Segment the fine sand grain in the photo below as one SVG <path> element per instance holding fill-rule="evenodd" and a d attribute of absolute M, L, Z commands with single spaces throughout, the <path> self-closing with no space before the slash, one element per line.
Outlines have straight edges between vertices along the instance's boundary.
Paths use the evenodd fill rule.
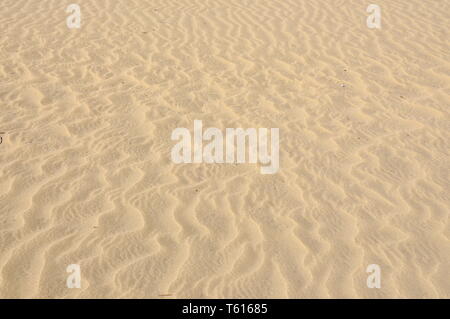
<path fill-rule="evenodd" d="M 257 298 L 450 298 L 450 18 L 450 0 L 176 0 L 4 0 L 0 1 L 0 251 L 0 298 Z M 261 175 L 256 164 L 174 164 L 171 160 L 171 131 L 178 127 L 191 128 L 196 118 L 209 128 L 280 128 L 280 171 L 274 175 Z M 366 8 L 373 1 L 382 8 L 382 29 L 368 29 Z M 75 2 L 81 6 L 81 29 L 69 29 L 66 24 L 68 4 Z M 69 289 L 66 284 L 68 264 L 81 265 L 81 289 Z M 366 268 L 373 263 L 381 266 L 381 289 L 368 289 Z"/>

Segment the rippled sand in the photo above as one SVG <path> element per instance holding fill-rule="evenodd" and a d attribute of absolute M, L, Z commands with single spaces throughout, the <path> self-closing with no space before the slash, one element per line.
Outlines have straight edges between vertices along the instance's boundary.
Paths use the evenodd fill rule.
<path fill-rule="evenodd" d="M 369 29 L 366 24 L 368 2 L 356 0 L 176 0 L 73 0 L 82 8 L 82 29 L 67 29 L 65 9 L 70 2 L 57 0 L 1 0 L 0 7 L 0 129 L 3 138 L 0 147 L 0 297 L 41 298 L 223 298 L 406 298 L 450 298 L 450 89 L 449 0 L 372 0 L 382 8 L 382 29 Z M 201 119 L 206 127 L 280 128 L 280 172 L 262 176 L 255 164 L 173 164 L 170 158 L 172 130 L 178 127 L 192 128 L 193 119 Z M 381 289 L 368 289 L 366 267 L 372 263 L 381 266 Z M 82 288 L 67 289 L 67 265 L 81 265 Z"/>

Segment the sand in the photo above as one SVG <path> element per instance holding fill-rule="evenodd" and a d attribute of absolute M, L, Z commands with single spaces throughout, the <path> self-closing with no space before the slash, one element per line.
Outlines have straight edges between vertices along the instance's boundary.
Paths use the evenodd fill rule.
<path fill-rule="evenodd" d="M 366 24 L 368 2 L 357 0 L 73 0 L 2 0 L 0 4 L 0 157 L 0 298 L 450 298 L 450 89 L 449 0 L 376 0 L 382 11 L 381 29 L 369 29 Z M 256 164 L 176 164 L 171 161 L 171 132 L 178 127 L 191 128 L 194 120 L 202 120 L 205 126 L 220 128 L 280 128 L 280 169 L 276 174 L 262 175 Z M 68 29 L 66 8 L 72 1 L 81 6 L 81 29 Z M 81 288 L 68 288 L 66 268 L 73 263 L 81 266 Z M 373 263 L 381 267 L 381 288 L 368 288 L 366 268 Z"/>

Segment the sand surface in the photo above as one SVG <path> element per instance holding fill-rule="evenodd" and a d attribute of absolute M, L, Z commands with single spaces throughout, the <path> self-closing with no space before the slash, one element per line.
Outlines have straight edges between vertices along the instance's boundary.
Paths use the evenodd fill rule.
<path fill-rule="evenodd" d="M 450 0 L 372 0 L 382 8 L 382 29 L 369 29 L 366 24 L 368 0 L 121 0 L 1 0 L 0 5 L 0 161 L 0 298 L 255 298 L 450 298 L 450 85 Z M 197 118 L 207 127 L 280 128 L 280 171 L 274 175 L 262 175 L 255 164 L 174 164 L 171 160 L 171 131 L 177 127 L 191 128 Z M 81 29 L 68 29 L 66 7 L 73 2 L 80 4 L 82 14 Z M 79 289 L 66 287 L 67 265 L 80 264 L 83 285 Z M 366 267 L 372 263 L 381 266 L 381 289 L 368 289 Z"/>

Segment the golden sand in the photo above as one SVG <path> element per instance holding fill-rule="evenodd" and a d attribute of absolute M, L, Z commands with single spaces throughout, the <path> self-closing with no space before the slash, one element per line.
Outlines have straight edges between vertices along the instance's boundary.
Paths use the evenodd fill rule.
<path fill-rule="evenodd" d="M 72 0 L 2 0 L 0 4 L 0 157 L 0 297 L 5 298 L 267 298 L 450 298 L 450 87 L 450 0 L 372 0 L 382 8 L 382 29 L 369 29 L 366 24 L 368 2 L 357 0 Z M 274 175 L 261 175 L 256 164 L 176 164 L 171 161 L 171 131 L 178 127 L 191 127 L 196 118 L 209 127 L 280 128 L 280 170 Z M 66 7 L 73 2 L 80 4 L 81 29 L 68 29 Z M 81 266 L 81 288 L 68 289 L 66 268 L 73 263 Z M 381 267 L 381 288 L 368 288 L 366 268 L 373 263 Z"/>

